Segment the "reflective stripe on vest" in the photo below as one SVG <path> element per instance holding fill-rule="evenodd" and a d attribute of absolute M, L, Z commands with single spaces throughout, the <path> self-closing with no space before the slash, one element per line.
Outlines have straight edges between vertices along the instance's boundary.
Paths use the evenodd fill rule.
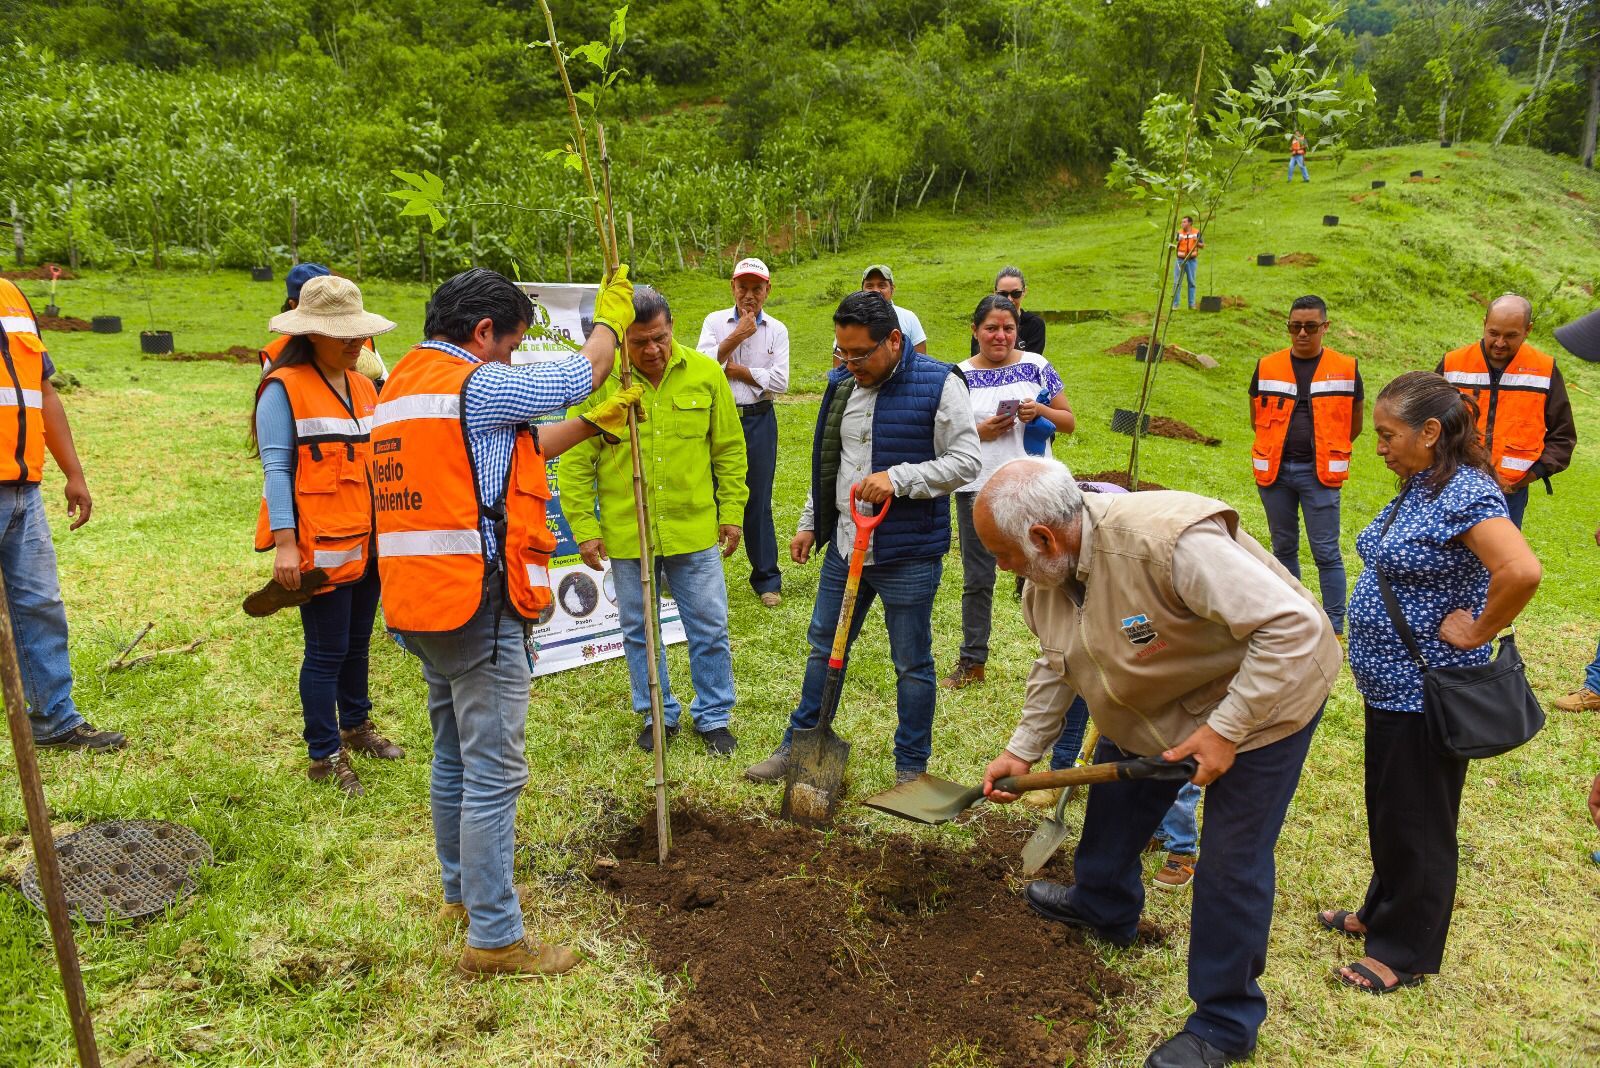
<path fill-rule="evenodd" d="M 1198 231 L 1180 231 L 1177 236 L 1177 251 L 1181 256 L 1188 257 L 1195 251 L 1199 243 L 1200 235 Z"/>
<path fill-rule="evenodd" d="M 0 279 L 0 482 L 37 483 L 41 479 L 45 450 L 42 408 L 45 347 L 39 335 L 35 318 L 26 298 L 12 281 Z"/>
<path fill-rule="evenodd" d="M 369 379 L 353 372 L 344 373 L 351 400 L 348 408 L 314 364 L 298 364 L 270 371 L 258 387 L 258 397 L 270 382 L 280 382 L 289 400 L 295 428 L 294 481 L 295 533 L 303 571 L 320 567 L 328 573 L 329 589 L 361 580 L 367 573 L 370 558 L 367 548 L 373 537 L 373 499 L 370 475 L 370 428 L 377 392 Z M 257 524 L 256 549 L 268 552 L 275 543 L 264 493 Z"/>
<path fill-rule="evenodd" d="M 1503 489 L 1508 489 L 1526 475 L 1542 454 L 1546 435 L 1545 405 L 1555 369 L 1555 359 L 1526 343 L 1510 358 L 1497 382 L 1491 373 L 1482 340 L 1448 353 L 1444 360 L 1444 377 L 1477 404 L 1477 425 Z"/>
<path fill-rule="evenodd" d="M 1357 360 L 1325 347 L 1306 390 L 1309 400 L 1317 477 L 1322 484 L 1337 488 L 1348 478 L 1357 373 Z M 1266 487 L 1277 481 L 1284 445 L 1299 392 L 1295 375 L 1292 350 L 1286 348 L 1259 360 L 1257 371 L 1257 394 L 1252 405 L 1255 433 L 1251 460 L 1257 483 Z"/>
<path fill-rule="evenodd" d="M 373 417 L 372 471 L 377 504 L 378 558 L 385 593 L 385 619 L 396 631 L 438 634 L 463 627 L 483 603 L 489 563 L 478 520 L 485 515 L 503 515 L 504 543 L 493 547 L 505 585 L 507 613 L 526 620 L 536 619 L 550 603 L 548 562 L 556 543 L 546 521 L 545 501 L 550 498 L 544 459 L 531 432 L 519 429 L 501 500 L 482 502 L 464 429 L 462 397 L 471 375 L 481 366 L 440 350 L 420 346 L 400 360 L 391 373 Z"/>

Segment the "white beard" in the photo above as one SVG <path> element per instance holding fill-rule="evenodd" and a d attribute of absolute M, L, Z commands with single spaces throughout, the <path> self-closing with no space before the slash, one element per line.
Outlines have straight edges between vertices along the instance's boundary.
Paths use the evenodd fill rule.
<path fill-rule="evenodd" d="M 1067 578 L 1075 573 L 1077 566 L 1077 556 L 1072 554 L 1064 554 L 1052 557 L 1046 556 L 1037 549 L 1029 542 L 1024 542 L 1024 550 L 1027 561 L 1023 576 L 1030 581 L 1043 586 L 1060 586 Z"/>

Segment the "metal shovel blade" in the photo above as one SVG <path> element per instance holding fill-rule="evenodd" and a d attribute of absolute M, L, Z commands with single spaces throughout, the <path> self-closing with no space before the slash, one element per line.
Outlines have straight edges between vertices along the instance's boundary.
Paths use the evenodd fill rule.
<path fill-rule="evenodd" d="M 930 825 L 941 824 L 953 820 L 983 796 L 982 786 L 970 787 L 938 778 L 925 773 L 913 780 L 863 800 L 862 805 L 902 818 Z"/>
<path fill-rule="evenodd" d="M 1052 815 L 1045 817 L 1023 848 L 1021 855 L 1023 876 L 1030 877 L 1039 872 L 1061 846 L 1070 832 L 1064 820 L 1065 810 L 1075 788 L 1063 789 Z"/>
<path fill-rule="evenodd" d="M 827 725 L 795 731 L 792 738 L 781 810 L 782 818 L 800 825 L 816 828 L 830 826 L 844 791 L 844 777 L 851 745 Z"/>

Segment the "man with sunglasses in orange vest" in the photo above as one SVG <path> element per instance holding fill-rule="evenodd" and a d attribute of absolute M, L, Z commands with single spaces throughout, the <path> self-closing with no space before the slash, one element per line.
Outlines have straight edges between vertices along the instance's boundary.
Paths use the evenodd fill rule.
<path fill-rule="evenodd" d="M 458 970 L 470 975 L 563 973 L 579 962 L 572 950 L 527 939 L 513 878 L 515 803 L 529 776 L 524 742 L 532 669 L 525 629 L 551 606 L 547 566 L 556 542 L 546 520 L 547 460 L 596 433 L 618 441 L 643 386 L 620 390 L 579 417 L 532 427 L 529 420 L 583 402 L 611 374 L 616 347 L 635 315 L 625 266 L 602 284 L 594 312 L 595 326 L 582 350 L 560 361 L 511 366 L 511 359 L 535 315 L 531 301 L 513 282 L 479 267 L 453 277 L 436 290 L 426 309 L 425 340 L 397 363 L 372 417 L 371 444 L 378 555 L 386 623 L 422 661 L 434 743 L 430 796 L 444 894 L 443 919 L 470 927 Z"/>
<path fill-rule="evenodd" d="M 73 702 L 66 613 L 60 590 L 56 559 L 40 487 L 46 449 L 64 474 L 69 530 L 76 530 L 91 519 L 92 501 L 76 451 L 65 410 L 49 379 L 56 373 L 29 302 L 12 282 L 0 278 L 0 565 L 21 668 L 28 715 L 36 747 L 104 751 L 118 750 L 127 743 L 122 733 L 97 729 L 86 721 Z"/>
<path fill-rule="evenodd" d="M 1477 404 L 1478 426 L 1506 499 L 1510 519 L 1521 528 L 1531 483 L 1541 479 L 1550 494 L 1549 477 L 1567 469 L 1576 443 L 1576 430 L 1568 393 L 1555 359 L 1525 342 L 1531 323 L 1531 303 L 1520 295 L 1507 293 L 1490 303 L 1481 339 L 1447 354 L 1435 369 Z"/>
<path fill-rule="evenodd" d="M 1355 359 L 1325 347 L 1323 341 L 1329 324 L 1324 300 L 1309 294 L 1293 301 L 1288 321 L 1291 346 L 1260 359 L 1249 389 L 1254 442 L 1251 461 L 1269 527 L 1273 555 L 1297 580 L 1300 576 L 1299 549 L 1301 514 L 1317 568 L 1323 606 L 1336 634 L 1343 636 L 1347 579 L 1340 544 L 1340 488 L 1348 476 L 1353 442 L 1363 425 L 1363 385 Z"/>

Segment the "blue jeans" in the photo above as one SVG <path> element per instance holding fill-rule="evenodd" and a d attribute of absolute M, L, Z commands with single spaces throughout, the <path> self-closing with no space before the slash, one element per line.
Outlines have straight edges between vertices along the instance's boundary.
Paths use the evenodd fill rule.
<path fill-rule="evenodd" d="M 470 919 L 468 944 L 481 948 L 501 948 L 523 938 L 521 907 L 513 884 L 514 832 L 517 799 L 528 780 L 525 740 L 531 677 L 522 622 L 508 612 L 495 621 L 503 596 L 496 591 L 461 629 L 440 634 L 405 634 L 406 644 L 422 661 L 434 742 L 430 795 L 437 855 L 441 865 L 444 901 L 464 903 Z"/>
<path fill-rule="evenodd" d="M 1196 287 L 1197 257 L 1192 257 L 1185 259 L 1175 259 L 1174 269 L 1172 308 L 1177 308 L 1183 281 L 1187 279 L 1188 294 L 1187 299 L 1187 306 L 1192 309 L 1195 305 Z"/>
<path fill-rule="evenodd" d="M 931 621 L 933 602 L 942 574 L 943 558 L 925 558 L 866 565 L 850 623 L 845 668 L 848 672 L 848 649 L 854 642 L 875 598 L 882 598 L 892 660 L 897 674 L 897 728 L 894 738 L 894 758 L 896 770 L 925 771 L 930 756 L 936 693 Z M 820 716 L 822 694 L 848 571 L 846 561 L 831 544 L 824 550 L 817 595 L 807 637 L 810 647 L 801 694 L 784 739 L 787 744 L 795 730 L 816 727 Z"/>
<path fill-rule="evenodd" d="M 1191 856 L 1196 853 L 1198 836 L 1197 809 L 1202 796 L 1202 788 L 1186 782 L 1179 791 L 1175 800 L 1154 836 L 1163 843 L 1169 852 Z"/>
<path fill-rule="evenodd" d="M 1268 1007 L 1257 980 L 1264 969 L 1275 891 L 1275 846 L 1320 715 L 1294 735 L 1238 755 L 1231 769 L 1206 788 L 1207 821 L 1200 839 L 1200 859 L 1193 882 L 1188 963 L 1188 994 L 1196 1006 L 1184 1028 L 1227 1053 L 1240 1056 L 1252 1050 Z M 1069 901 L 1073 911 L 1113 937 L 1133 939 L 1146 895 L 1140 854 L 1171 808 L 1182 784 L 1170 781 L 1136 780 L 1098 784 L 1090 792 L 1074 863 L 1075 881 Z M 1130 756 L 1103 737 L 1095 753 L 1097 764 Z"/>
<path fill-rule="evenodd" d="M 727 593 L 720 549 L 715 546 L 696 552 L 655 558 L 657 592 L 665 585 L 675 600 L 687 639 L 691 674 L 696 693 L 690 711 L 695 729 L 702 732 L 729 725 L 735 700 L 728 622 Z M 631 685 L 633 709 L 651 723 L 645 636 L 646 631 L 639 559 L 612 558 L 611 565 Z M 658 646 L 658 668 L 664 723 L 667 728 L 677 728 L 682 710 L 669 684 L 664 642 Z"/>
<path fill-rule="evenodd" d="M 1529 487 L 1525 486 L 1521 489 L 1506 496 L 1506 503 L 1509 517 L 1519 530 L 1521 529 L 1529 497 Z"/>
<path fill-rule="evenodd" d="M 298 682 L 304 721 L 303 735 L 310 759 L 319 760 L 330 756 L 341 748 L 340 730 L 352 730 L 368 720 L 371 708 L 368 685 L 369 651 L 380 592 L 378 568 L 371 565 L 362 580 L 316 596 L 299 608 L 304 632 L 304 656 Z"/>
<path fill-rule="evenodd" d="M 1061 770 L 1075 766 L 1080 752 L 1090 716 L 1087 705 L 1081 697 L 1076 697 L 1065 714 L 1062 731 L 1051 751 L 1050 770 Z"/>
<path fill-rule="evenodd" d="M 73 702 L 67 619 L 61 595 L 53 542 L 38 484 L 0 486 L 0 561 L 15 638 L 30 723 L 35 740 L 45 740 L 66 733 L 85 721 Z"/>
<path fill-rule="evenodd" d="M 1600 693 L 1600 647 L 1597 647 L 1596 656 L 1587 668 L 1585 676 L 1585 685 L 1591 692 Z"/>
<path fill-rule="evenodd" d="M 1288 176 L 1288 180 L 1292 181 L 1294 175 L 1297 169 L 1298 169 L 1304 181 L 1309 181 L 1309 177 L 1303 156 L 1291 155 L 1289 163 Z"/>
<path fill-rule="evenodd" d="M 1317 478 L 1315 463 L 1283 461 L 1274 484 L 1257 488 L 1267 516 L 1273 555 L 1296 579 L 1300 578 L 1299 548 L 1300 516 L 1304 515 L 1306 533 L 1319 574 L 1319 583 L 1324 609 L 1336 634 L 1343 634 L 1346 611 L 1347 576 L 1340 548 L 1340 489 L 1323 485 Z"/>
<path fill-rule="evenodd" d="M 769 402 L 763 410 L 741 409 L 740 420 L 745 439 L 747 459 L 747 485 L 749 493 L 742 524 L 744 549 L 751 568 L 750 581 L 755 593 L 781 592 L 782 583 L 772 509 L 772 500 L 778 449 L 778 428 L 775 410 Z"/>

